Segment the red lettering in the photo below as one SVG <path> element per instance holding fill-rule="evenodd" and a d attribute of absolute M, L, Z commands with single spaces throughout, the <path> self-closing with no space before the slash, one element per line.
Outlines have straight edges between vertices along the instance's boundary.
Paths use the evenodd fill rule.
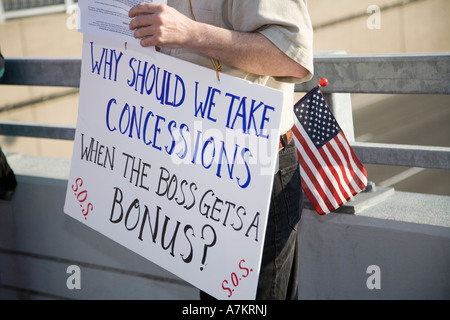
<path fill-rule="evenodd" d="M 82 215 L 87 219 L 88 214 L 93 211 L 94 207 L 93 207 L 92 203 L 88 203 L 85 208 L 83 203 L 87 200 L 88 196 L 88 192 L 87 190 L 83 190 L 79 189 L 83 186 L 83 179 L 81 178 L 77 178 L 72 186 L 72 189 L 77 200 L 80 204 Z"/>
<path fill-rule="evenodd" d="M 243 263 L 245 263 L 245 259 L 241 259 L 238 265 L 238 266 L 240 270 L 244 271 L 244 274 L 242 274 L 238 276 L 239 272 L 238 273 L 234 272 L 231 273 L 230 276 L 231 283 L 234 288 L 234 289 L 230 288 L 230 282 L 227 280 L 223 280 L 222 285 L 222 289 L 229 292 L 228 297 L 229 298 L 230 298 L 235 290 L 236 289 L 237 289 L 242 281 L 243 280 L 249 276 L 250 272 L 253 272 L 253 269 L 248 269 L 247 267 L 243 266 Z"/>

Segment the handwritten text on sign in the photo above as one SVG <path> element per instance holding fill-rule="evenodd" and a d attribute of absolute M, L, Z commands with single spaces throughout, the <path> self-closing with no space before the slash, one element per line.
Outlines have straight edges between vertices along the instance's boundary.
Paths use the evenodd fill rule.
<path fill-rule="evenodd" d="M 142 49 L 125 49 L 120 42 L 84 35 L 79 112 L 71 170 L 65 205 L 66 213 L 203 290 L 218 298 L 251 299 L 255 297 L 279 134 L 278 130 L 283 97 L 281 92 L 256 85 L 223 74 L 219 84 L 213 71 L 155 52 Z"/>

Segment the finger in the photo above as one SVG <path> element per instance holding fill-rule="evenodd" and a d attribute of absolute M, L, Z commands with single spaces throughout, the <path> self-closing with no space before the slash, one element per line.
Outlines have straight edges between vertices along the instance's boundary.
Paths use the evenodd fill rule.
<path fill-rule="evenodd" d="M 140 41 L 141 46 L 144 47 L 149 47 L 156 46 L 157 44 L 154 37 L 152 36 L 147 36 L 149 37 L 142 38 Z"/>
<path fill-rule="evenodd" d="M 131 30 L 152 25 L 152 16 L 148 15 L 141 15 L 134 18 L 130 21 L 129 28 Z"/>
<path fill-rule="evenodd" d="M 136 16 L 144 14 L 151 14 L 157 12 L 159 8 L 161 5 L 160 4 L 148 3 L 141 3 L 139 4 L 134 6 L 130 9 L 128 14 L 130 18 L 136 17 Z"/>
<path fill-rule="evenodd" d="M 150 26 L 145 27 L 137 28 L 134 32 L 134 37 L 137 38 L 142 38 L 146 37 L 153 36 L 154 32 L 153 28 Z"/>

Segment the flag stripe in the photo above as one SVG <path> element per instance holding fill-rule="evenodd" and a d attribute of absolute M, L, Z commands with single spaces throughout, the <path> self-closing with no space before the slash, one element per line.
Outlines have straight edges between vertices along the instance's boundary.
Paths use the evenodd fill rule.
<path fill-rule="evenodd" d="M 320 184 L 314 175 L 309 167 L 304 161 L 301 155 L 302 161 L 300 162 L 301 170 L 302 174 L 301 175 L 302 179 L 304 179 L 307 185 L 301 185 L 304 186 L 303 190 L 307 195 L 312 204 L 316 203 L 320 204 L 321 209 L 325 213 L 332 211 L 336 206 L 336 204 L 332 204 L 329 197 L 327 197 L 323 188 L 324 184 Z M 313 197 L 308 196 L 312 195 Z"/>
<path fill-rule="evenodd" d="M 296 139 L 299 134 L 298 129 L 293 126 L 294 138 L 297 148 L 299 155 L 299 161 L 301 168 L 301 175 L 307 183 L 306 185 L 302 185 L 305 192 L 311 194 L 316 198 L 316 202 L 324 204 L 321 207 L 325 206 L 324 212 L 328 212 L 333 209 L 336 205 L 331 204 L 322 187 L 323 184 L 319 183 L 319 182 L 314 175 L 305 160 L 309 158 L 301 145 L 299 140 Z M 312 203 L 314 201 L 308 195 L 308 197 Z"/>
<path fill-rule="evenodd" d="M 338 136 L 341 142 L 339 145 L 339 148 L 342 152 L 347 162 L 347 168 L 355 173 L 351 176 L 353 177 L 355 182 L 362 191 L 365 187 L 367 183 L 367 179 L 361 174 L 361 170 L 358 167 L 353 160 L 354 155 L 347 141 L 343 136 L 340 135 Z M 356 162 L 360 163 L 359 161 Z"/>
<path fill-rule="evenodd" d="M 303 190 L 306 195 L 317 212 L 322 215 L 328 213 L 332 210 L 333 206 L 328 201 L 328 205 L 326 202 L 326 197 L 321 195 L 319 191 L 321 189 L 314 187 L 313 183 L 306 174 L 302 174 L 301 179 Z"/>
<path fill-rule="evenodd" d="M 343 145 L 343 146 L 346 150 L 348 155 L 350 156 L 350 160 L 353 168 L 355 168 L 355 171 L 359 178 L 361 182 L 360 188 L 363 189 L 366 187 L 368 181 L 367 178 L 367 173 L 364 167 L 354 153 L 349 144 L 344 134 L 339 139 L 344 140 Z"/>
<path fill-rule="evenodd" d="M 317 172 L 316 179 L 320 179 L 319 180 L 325 191 L 329 190 L 329 192 L 326 192 L 327 196 L 330 197 L 330 201 L 335 200 L 337 204 L 345 202 L 345 198 L 340 191 L 337 181 L 335 177 L 330 170 L 331 164 L 326 162 L 324 158 L 321 157 L 320 153 L 309 138 L 307 134 L 302 126 L 299 127 L 297 127 L 297 138 L 301 144 L 303 148 L 310 158 L 311 162 L 314 167 L 311 166 L 311 169 L 315 172 Z"/>
<path fill-rule="evenodd" d="M 306 171 L 312 180 L 317 182 L 321 189 L 330 200 L 334 202 L 335 197 L 336 193 L 331 183 L 328 178 L 324 173 L 321 167 L 317 162 L 317 158 L 313 153 L 303 135 L 297 130 L 293 133 L 297 138 L 301 146 L 302 159 L 304 160 L 304 164 L 305 170 L 308 169 L 308 171 Z M 300 131 L 303 131 L 303 128 L 300 128 Z M 332 205 L 335 206 L 336 202 Z"/>
<path fill-rule="evenodd" d="M 348 177 L 344 173 L 344 167 L 340 157 L 338 156 L 336 151 L 333 147 L 332 143 L 334 139 L 325 145 L 320 149 L 320 153 L 323 157 L 327 158 L 329 163 L 333 166 L 334 171 L 336 172 L 335 175 L 340 187 L 344 190 L 343 192 L 346 199 L 350 196 L 352 196 L 353 192 L 348 185 L 349 184 Z M 342 183 L 343 180 L 346 183 Z"/>
<path fill-rule="evenodd" d="M 344 179 L 347 185 L 351 190 L 352 196 L 355 194 L 356 190 L 360 189 L 358 185 L 352 180 L 355 175 L 352 171 L 348 166 L 348 163 L 338 144 L 335 140 L 330 144 L 330 148 L 333 152 L 333 155 L 338 163 L 339 163 L 340 169 L 345 177 Z"/>
<path fill-rule="evenodd" d="M 324 145 L 321 149 L 320 152 L 323 157 L 327 157 L 328 161 L 330 162 L 332 166 L 333 174 L 337 177 L 338 181 L 343 181 L 346 183 L 339 183 L 342 192 L 346 199 L 351 198 L 354 192 L 349 186 L 350 183 L 347 176 L 343 170 L 342 162 L 332 147 L 328 145 Z"/>
<path fill-rule="evenodd" d="M 315 164 L 313 161 L 317 160 L 312 153 L 312 152 L 305 140 L 303 135 L 299 132 L 297 127 L 294 126 L 293 129 L 294 137 L 296 141 L 298 151 L 300 152 L 299 160 L 301 165 L 302 171 L 301 171 L 311 182 L 311 184 L 306 186 L 310 188 L 314 195 L 319 195 L 323 200 L 328 210 L 326 211 L 327 213 L 335 209 L 339 204 L 334 195 L 329 189 L 331 182 L 325 176 L 325 180 L 327 180 L 327 184 L 324 180 L 324 176 L 316 169 L 321 166 Z M 300 131 L 304 129 L 300 127 Z"/>

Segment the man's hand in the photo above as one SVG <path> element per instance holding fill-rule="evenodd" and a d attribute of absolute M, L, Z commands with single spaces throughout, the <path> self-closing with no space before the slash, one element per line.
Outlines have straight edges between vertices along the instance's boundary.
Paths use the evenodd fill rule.
<path fill-rule="evenodd" d="M 194 21 L 169 6 L 150 3 L 142 3 L 131 8 L 128 15 L 133 18 L 130 24 L 130 29 L 135 30 L 134 36 L 141 39 L 141 46 L 154 46 L 172 49 L 179 48 L 191 49 L 229 65 L 253 74 L 283 77 L 290 77 L 303 78 L 310 72 L 289 57 L 262 34 L 255 32 L 241 32 L 229 30 L 211 25 Z"/>
<path fill-rule="evenodd" d="M 135 30 L 134 34 L 135 38 L 141 39 L 141 45 L 145 47 L 153 46 L 171 48 L 180 48 L 189 47 L 188 42 L 193 38 L 194 22 L 190 19 L 176 10 L 168 6 L 150 3 L 142 3 L 131 8 L 129 12 L 129 17 L 133 18 L 129 26 L 131 30 Z"/>

